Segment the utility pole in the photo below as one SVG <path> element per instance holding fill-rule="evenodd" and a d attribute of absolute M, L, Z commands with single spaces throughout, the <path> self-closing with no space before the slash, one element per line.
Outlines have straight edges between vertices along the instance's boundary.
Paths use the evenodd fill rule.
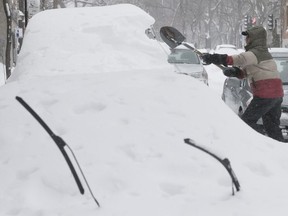
<path fill-rule="evenodd" d="M 6 16 L 7 23 L 6 34 L 7 32 L 6 45 L 6 53 L 5 57 L 6 73 L 6 80 L 9 76 L 10 78 L 12 66 L 11 63 L 11 57 L 12 39 L 12 16 L 9 3 L 8 0 L 3 0 L 3 5 Z"/>
<path fill-rule="evenodd" d="M 285 5 L 287 5 L 286 4 L 286 0 L 281 0 L 280 11 L 280 21 L 279 25 L 280 29 L 279 28 L 280 34 L 280 47 L 283 47 L 284 45 L 283 41 L 284 37 L 284 31 L 287 29 L 284 29 L 284 25 L 287 25 L 285 21 L 286 21 L 287 18 L 285 17 L 287 16 L 285 12 L 286 12 L 286 6 L 284 10 L 284 5 Z"/>
<path fill-rule="evenodd" d="M 281 41 L 281 15 L 283 14 L 282 9 L 283 11 L 282 3 L 284 2 L 277 0 L 269 0 L 269 4 L 268 2 L 269 7 L 269 11 L 267 19 L 268 44 L 269 44 L 273 47 L 280 47 L 282 46 Z"/>

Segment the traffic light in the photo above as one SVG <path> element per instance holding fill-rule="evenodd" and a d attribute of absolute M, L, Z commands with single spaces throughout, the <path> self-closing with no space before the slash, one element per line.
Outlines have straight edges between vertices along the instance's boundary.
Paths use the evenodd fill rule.
<path fill-rule="evenodd" d="M 248 15 L 245 15 L 244 18 L 244 28 L 247 29 L 248 27 L 248 17 L 249 19 Z"/>
<path fill-rule="evenodd" d="M 273 14 L 269 14 L 271 15 L 268 15 L 268 20 L 267 25 L 268 23 L 268 28 L 269 30 L 273 30 L 273 25 L 274 21 L 273 18 Z"/>
<path fill-rule="evenodd" d="M 246 15 L 244 17 L 244 27 L 246 30 L 250 28 L 251 26 L 251 20 L 250 16 Z"/>

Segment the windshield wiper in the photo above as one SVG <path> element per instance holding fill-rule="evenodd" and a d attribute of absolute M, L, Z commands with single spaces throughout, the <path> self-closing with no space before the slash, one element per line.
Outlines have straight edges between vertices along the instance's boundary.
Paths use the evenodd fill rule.
<path fill-rule="evenodd" d="M 84 193 L 84 189 L 79 178 L 75 169 L 67 153 L 64 148 L 66 145 L 72 154 L 84 179 L 89 190 L 91 195 L 98 206 L 99 207 L 101 206 L 93 194 L 88 183 L 84 174 L 77 160 L 75 155 L 69 145 L 59 136 L 55 135 L 51 129 L 48 126 L 32 108 L 20 97 L 16 96 L 16 100 L 22 105 L 26 108 L 26 109 L 40 124 L 46 131 L 54 141 L 63 155 L 70 169 L 78 187 L 81 194 L 83 195 Z"/>

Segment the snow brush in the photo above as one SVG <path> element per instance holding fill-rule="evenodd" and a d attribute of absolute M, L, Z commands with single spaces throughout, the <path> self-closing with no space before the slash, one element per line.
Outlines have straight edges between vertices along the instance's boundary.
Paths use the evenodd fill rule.
<path fill-rule="evenodd" d="M 186 47 L 194 52 L 201 57 L 203 56 L 203 53 L 183 41 L 187 39 L 175 28 L 170 26 L 162 26 L 160 30 L 160 36 L 163 41 L 172 49 L 176 48 L 177 46 L 182 45 Z M 215 65 L 218 67 L 222 70 L 225 68 L 223 65 Z"/>
<path fill-rule="evenodd" d="M 35 118 L 46 131 L 50 136 L 56 144 L 64 157 L 68 165 L 75 180 L 79 190 L 82 195 L 84 194 L 84 189 L 79 178 L 75 169 L 64 147 L 67 146 L 70 151 L 72 154 L 76 163 L 89 190 L 91 195 L 99 208 L 101 206 L 93 194 L 91 189 L 82 170 L 74 153 L 68 144 L 59 136 L 55 135 L 51 129 L 48 126 L 32 108 L 20 97 L 16 96 L 16 100 Z"/>

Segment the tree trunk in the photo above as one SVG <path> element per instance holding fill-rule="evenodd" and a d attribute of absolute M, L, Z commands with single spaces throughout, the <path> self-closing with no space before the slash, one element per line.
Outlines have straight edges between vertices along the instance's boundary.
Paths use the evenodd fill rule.
<path fill-rule="evenodd" d="M 54 9 L 58 8 L 58 4 L 61 8 L 65 8 L 66 7 L 62 0 L 54 0 L 53 3 L 53 7 Z"/>

